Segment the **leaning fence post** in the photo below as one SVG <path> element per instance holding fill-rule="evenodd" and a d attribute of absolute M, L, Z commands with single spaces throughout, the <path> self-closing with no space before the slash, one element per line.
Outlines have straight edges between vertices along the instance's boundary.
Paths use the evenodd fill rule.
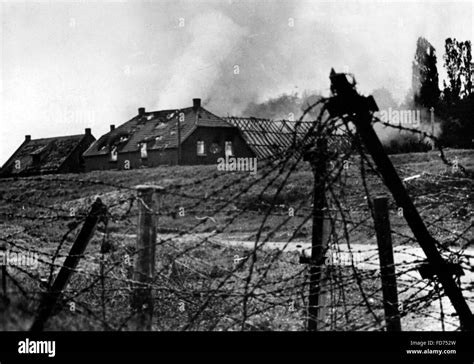
<path fill-rule="evenodd" d="M 381 274 L 384 307 L 387 331 L 401 331 L 400 314 L 398 308 L 398 298 L 395 271 L 393 251 L 391 235 L 390 223 L 389 219 L 387 197 L 377 197 L 373 200 L 374 212 L 374 222 L 377 240 Z"/>
<path fill-rule="evenodd" d="M 151 285 L 153 281 L 155 270 L 156 227 L 157 208 L 155 201 L 155 192 L 160 192 L 164 189 L 160 186 L 142 185 L 136 186 L 139 212 L 138 217 L 138 226 L 135 259 L 135 265 L 133 277 L 133 289 L 131 306 L 133 315 L 132 324 L 134 330 L 139 331 L 150 331 L 152 327 L 153 307 L 153 299 Z"/>
<path fill-rule="evenodd" d="M 459 317 L 461 331 L 474 331 L 474 316 L 460 289 L 454 280 L 452 272 L 447 269 L 447 263 L 436 247 L 437 241 L 432 237 L 415 206 L 372 126 L 373 114 L 378 108 L 373 98 L 359 95 L 355 87 L 355 83 L 350 83 L 344 74 L 336 74 L 333 69 L 330 74 L 332 97 L 326 106 L 332 118 L 349 115 L 356 127 L 358 135 L 372 158 L 375 165 L 382 176 L 385 184 L 393 196 L 398 207 L 402 209 L 406 221 L 425 254 L 433 271 L 437 276 L 442 284 L 445 292 L 449 298 Z"/>
<path fill-rule="evenodd" d="M 316 331 L 320 329 L 326 314 L 325 306 L 328 294 L 324 292 L 325 271 L 324 266 L 325 256 L 330 229 L 328 220 L 326 214 L 327 203 L 325 195 L 325 180 L 327 176 L 328 161 L 326 152 L 327 148 L 327 143 L 325 139 L 320 138 L 316 140 L 316 148 L 305 156 L 305 160 L 310 161 L 313 172 L 314 182 L 312 244 L 309 277 L 308 318 L 307 327 L 308 331 Z"/>
<path fill-rule="evenodd" d="M 104 218 L 106 211 L 106 206 L 97 198 L 84 222 L 83 226 L 77 237 L 54 282 L 51 288 L 44 297 L 40 303 L 37 315 L 29 331 L 42 331 L 45 323 L 49 317 L 57 301 L 69 280 L 84 252 L 89 241 L 92 237 L 99 221 Z"/>

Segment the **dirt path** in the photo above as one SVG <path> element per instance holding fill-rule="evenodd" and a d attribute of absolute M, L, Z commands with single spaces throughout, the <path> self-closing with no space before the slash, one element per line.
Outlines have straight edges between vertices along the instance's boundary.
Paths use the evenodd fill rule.
<path fill-rule="evenodd" d="M 425 256 L 421 248 L 410 245 L 394 246 L 394 257 L 396 268 L 398 291 L 401 292 L 398 301 L 402 303 L 416 292 L 418 298 L 428 294 L 433 295 L 434 283 L 429 284 L 428 280 L 422 280 L 420 274 L 413 268 L 419 263 L 424 260 Z M 413 312 L 408 312 L 402 319 L 402 330 L 407 331 L 439 331 L 443 329 L 440 317 L 442 307 L 444 314 L 444 329 L 448 331 L 457 329 L 459 325 L 458 318 L 454 309 L 447 297 L 443 297 L 442 300 L 434 299 L 428 306 Z M 351 244 L 351 250 L 347 245 L 343 244 L 327 252 L 327 261 L 335 265 L 351 265 L 351 255 L 355 266 L 363 270 L 379 270 L 379 260 L 377 246 L 373 244 Z M 299 251 L 308 256 L 312 245 L 306 241 L 300 241 L 287 244 L 280 242 L 268 242 L 264 244 L 264 249 L 282 249 L 286 251 Z M 474 249 L 465 250 L 466 256 L 471 258 L 465 260 L 463 265 L 471 268 L 471 270 L 464 269 L 465 275 L 461 277 L 461 287 L 466 287 L 474 282 L 474 274 L 472 270 L 474 262 Z M 214 236 L 211 240 L 216 243 L 243 247 L 249 249 L 254 247 L 255 242 L 246 240 L 235 240 Z M 474 292 L 465 290 L 464 295 L 472 311 L 474 311 Z"/>

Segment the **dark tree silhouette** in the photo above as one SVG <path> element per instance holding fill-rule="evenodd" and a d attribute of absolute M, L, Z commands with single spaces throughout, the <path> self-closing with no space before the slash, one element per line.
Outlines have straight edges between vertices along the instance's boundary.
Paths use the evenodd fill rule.
<path fill-rule="evenodd" d="M 440 92 L 438 83 L 439 81 L 438 72 L 436 64 L 437 62 L 436 51 L 429 41 L 422 37 L 419 37 L 417 41 L 417 46 L 415 56 L 412 65 L 412 89 L 414 101 L 415 104 L 429 108 L 438 104 Z"/>
<path fill-rule="evenodd" d="M 447 73 L 448 83 L 444 82 L 444 88 L 442 101 L 438 110 L 442 118 L 442 141 L 444 145 L 453 147 L 472 148 L 474 144 L 474 124 L 472 120 L 472 116 L 474 111 L 474 94 L 472 91 L 471 70 L 470 65 L 472 60 L 471 51 L 471 41 L 466 41 L 462 42 L 455 39 L 447 38 L 445 41 L 445 48 L 444 63 Z"/>
<path fill-rule="evenodd" d="M 470 65 L 472 60 L 471 51 L 471 41 L 458 41 L 454 38 L 447 38 L 445 41 L 445 46 L 444 65 L 446 69 L 448 78 L 448 84 L 444 83 L 444 93 L 448 103 L 453 103 L 470 95 L 472 90 L 471 71 Z"/>

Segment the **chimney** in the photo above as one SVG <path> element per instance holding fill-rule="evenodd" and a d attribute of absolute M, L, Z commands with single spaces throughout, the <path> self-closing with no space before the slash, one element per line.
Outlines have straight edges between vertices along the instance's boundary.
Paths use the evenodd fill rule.
<path fill-rule="evenodd" d="M 138 107 L 138 114 L 139 116 L 143 116 L 145 113 L 145 109 L 144 107 L 140 107 L 139 109 Z"/>
<path fill-rule="evenodd" d="M 199 98 L 193 98 L 193 109 L 197 110 L 197 109 L 201 107 L 201 99 Z"/>
<path fill-rule="evenodd" d="M 115 130 L 115 126 L 116 125 L 112 124 L 110 126 L 110 131 L 114 131 Z"/>
<path fill-rule="evenodd" d="M 25 135 L 25 141 L 30 141 L 31 139 L 31 135 Z"/>
<path fill-rule="evenodd" d="M 91 128 L 85 128 L 85 134 L 87 135 L 91 135 Z"/>

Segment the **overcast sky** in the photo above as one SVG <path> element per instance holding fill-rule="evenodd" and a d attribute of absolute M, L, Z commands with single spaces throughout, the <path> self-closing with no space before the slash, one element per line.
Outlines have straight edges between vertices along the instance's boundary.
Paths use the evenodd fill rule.
<path fill-rule="evenodd" d="M 241 112 L 249 102 L 261 102 L 281 94 L 314 90 L 327 93 L 329 86 L 328 76 L 331 67 L 355 73 L 361 91 L 368 93 L 376 88 L 385 87 L 400 101 L 411 85 L 411 67 L 417 38 L 424 35 L 438 50 L 438 68 L 442 76 L 442 57 L 445 37 L 454 37 L 460 40 L 473 39 L 473 2 L 454 2 L 408 1 L 393 3 L 385 1 L 232 1 L 173 1 L 145 2 L 19 2 L 9 1 L 1 3 L 1 30 L 0 165 L 10 156 L 28 133 L 34 138 L 83 133 L 84 127 L 90 127 L 96 139 L 109 130 L 109 123 L 118 125 L 133 117 L 141 106 L 151 109 L 189 107 L 193 97 L 202 97 L 204 106 L 213 112 L 224 116 Z"/>

